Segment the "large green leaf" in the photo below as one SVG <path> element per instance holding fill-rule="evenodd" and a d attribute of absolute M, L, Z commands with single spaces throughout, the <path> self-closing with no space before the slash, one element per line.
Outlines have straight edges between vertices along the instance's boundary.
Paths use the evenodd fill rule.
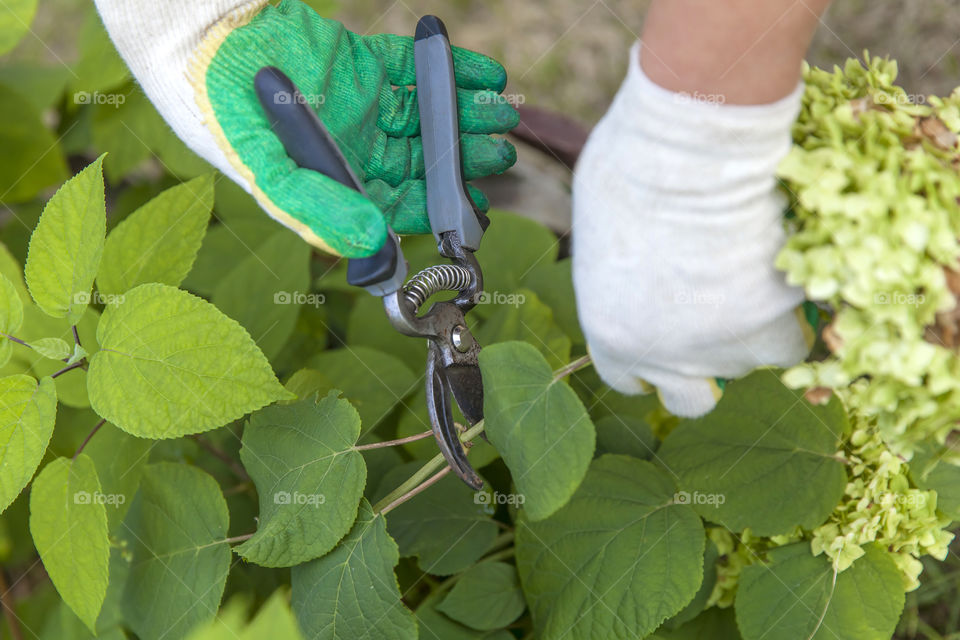
<path fill-rule="evenodd" d="M 659 445 L 648 422 L 629 416 L 607 415 L 595 421 L 597 440 L 597 454 L 614 453 L 628 455 L 642 459 L 652 459 Z"/>
<path fill-rule="evenodd" d="M 515 637 L 508 630 L 502 629 L 494 631 L 479 631 L 456 622 L 437 610 L 435 606 L 436 598 L 428 597 L 417 609 L 415 614 L 419 630 L 419 640 L 514 640 Z"/>
<path fill-rule="evenodd" d="M 54 384 L 50 378 L 43 378 L 39 384 L 30 376 L 19 374 L 0 378 L 0 511 L 5 510 L 13 501 L 30 480 L 44 455 L 55 424 L 57 400 Z"/>
<path fill-rule="evenodd" d="M 801 542 L 769 552 L 769 564 L 757 564 L 745 568 L 741 574 L 735 605 L 737 622 L 745 640 L 794 640 L 801 638 L 808 640 L 832 640 L 837 638 L 863 640 L 887 640 L 892 637 L 905 602 L 901 576 L 890 554 L 874 544 L 865 546 L 865 554 L 843 572 L 836 574 L 828 558 L 811 556 L 809 543 Z"/>
<path fill-rule="evenodd" d="M 308 291 L 310 279 L 309 268 L 311 249 L 300 237 L 287 229 L 276 231 L 256 250 L 235 256 L 236 265 L 220 282 L 214 291 L 212 301 L 219 309 L 245 327 L 269 359 L 280 351 L 294 330 L 301 304 L 320 304 L 323 298 Z"/>
<path fill-rule="evenodd" d="M 490 296 L 490 304 L 494 307 L 489 317 L 475 332 L 477 339 L 483 346 L 513 340 L 528 342 L 538 349 L 552 368 L 559 368 L 568 363 L 570 359 L 571 341 L 555 323 L 551 309 L 541 302 L 530 289 L 520 288 L 513 297 L 507 295 L 506 302 Z"/>
<path fill-rule="evenodd" d="M 846 482 L 844 465 L 836 457 L 841 438 L 849 427 L 843 407 L 836 397 L 824 406 L 810 405 L 801 393 L 784 387 L 776 370 L 760 370 L 729 385 L 716 409 L 702 418 L 682 422 L 664 441 L 656 457 L 668 469 L 679 477 L 678 484 L 701 516 L 736 531 L 749 527 L 754 534 L 764 536 L 789 533 L 798 525 L 810 530 L 821 524 L 841 499 Z"/>
<path fill-rule="evenodd" d="M 323 352 L 310 360 L 309 366 L 322 374 L 337 387 L 359 412 L 364 430 L 370 430 L 391 411 L 396 404 L 418 387 L 417 379 L 407 366 L 394 357 L 365 347 L 344 346 L 346 347 Z M 407 338 L 396 333 L 397 340 Z"/>
<path fill-rule="evenodd" d="M 479 356 L 484 385 L 485 432 L 508 466 L 519 493 L 524 496 L 524 511 L 531 520 L 540 520 L 555 512 L 568 501 L 583 479 L 594 450 L 595 440 L 594 428 L 586 411 L 576 394 L 564 381 L 558 380 L 542 355 L 531 345 L 519 342 L 507 342 L 486 347 Z"/>
<path fill-rule="evenodd" d="M 114 496 L 101 493 L 101 487 L 93 461 L 82 453 L 76 459 L 58 458 L 47 465 L 34 481 L 30 496 L 30 530 L 45 569 L 63 599 L 91 631 L 95 631 L 97 621 L 107 590 L 110 559 L 110 543 L 108 539 L 106 504 L 113 501 Z"/>
<path fill-rule="evenodd" d="M 117 52 L 112 41 L 106 32 L 95 8 L 90 6 L 80 26 L 78 47 L 80 52 L 80 60 L 72 67 L 71 91 L 86 93 L 88 102 L 91 94 L 115 88 L 129 79 L 129 70 Z M 74 94 L 74 102 L 79 103 L 84 99 Z"/>
<path fill-rule="evenodd" d="M 451 618 L 476 630 L 493 630 L 507 626 L 516 620 L 527 607 L 521 590 L 516 568 L 512 565 L 501 562 L 482 562 L 463 573 L 447 596 L 436 606 L 437 610 L 445 614 Z"/>
<path fill-rule="evenodd" d="M 183 281 L 194 262 L 205 232 L 213 202 L 213 176 L 208 175 L 168 189 L 142 206 L 120 223 L 107 237 L 97 283 L 100 292 L 109 295 L 120 295 L 140 284 L 155 282 L 177 286 Z"/>
<path fill-rule="evenodd" d="M 450 575 L 468 568 L 484 554 L 495 540 L 497 528 L 490 516 L 486 501 L 452 474 L 448 474 L 435 484 L 390 511 L 387 520 L 389 533 L 397 541 L 402 557 L 417 556 L 419 567 L 425 572 L 437 575 Z M 397 487 L 423 465 L 422 461 L 415 461 L 391 470 L 381 481 L 379 494 L 383 495 Z"/>
<path fill-rule="evenodd" d="M 389 638 L 393 640 L 413 640 L 418 637 L 413 617 L 404 605 L 393 570 L 399 559 L 397 546 L 387 533 L 383 516 L 375 515 L 367 501 L 362 500 L 357 520 L 344 540 L 328 555 L 292 568 L 292 606 L 305 635 L 312 640 L 354 640 L 358 638 Z"/>
<path fill-rule="evenodd" d="M 107 511 L 108 525 L 111 532 L 115 531 L 122 521 L 132 503 L 137 490 L 153 444 L 151 440 L 134 437 L 108 423 L 101 426 L 82 451 L 95 462 L 103 493 L 122 497 L 108 505 Z"/>
<path fill-rule="evenodd" d="M 491 224 L 484 236 L 483 245 L 476 255 L 483 266 L 485 291 L 492 296 L 515 294 L 536 267 L 556 261 L 559 245 L 557 238 L 544 226 L 530 219 L 500 210 L 491 210 L 489 214 Z M 492 305 L 479 305 L 478 311 L 492 310 Z"/>
<path fill-rule="evenodd" d="M 0 274 L 0 334 L 9 335 L 16 333 L 23 321 L 23 302 L 14 284 L 6 277 Z M 0 335 L 0 367 L 9 361 L 13 348 L 13 342 Z"/>
<path fill-rule="evenodd" d="M 910 473 L 911 477 L 918 487 L 927 490 L 935 490 L 937 494 L 937 509 L 941 511 L 955 521 L 960 519 L 960 467 L 944 457 L 941 448 L 931 442 L 919 443 L 909 464 Z"/>
<path fill-rule="evenodd" d="M 0 7 L 0 54 L 5 54 L 13 48 L 29 30 L 37 7 L 37 0 L 6 0 Z"/>
<path fill-rule="evenodd" d="M 295 404 L 270 406 L 254 414 L 243 433 L 243 447 L 240 451 L 241 460 L 257 487 L 260 500 L 260 514 L 256 534 L 235 550 L 247 560 L 263 566 L 291 566 L 311 560 L 328 552 L 348 532 L 356 517 L 358 503 L 362 495 L 366 477 L 366 468 L 361 454 L 353 448 L 360 433 L 360 421 L 356 410 L 335 391 L 321 400 L 308 399 Z"/>
<path fill-rule="evenodd" d="M 31 237 L 25 269 L 26 283 L 34 300 L 48 315 L 58 318 L 66 317 L 72 325 L 79 320 L 90 300 L 90 292 L 100 263 L 104 242 L 106 220 L 102 168 L 103 155 L 63 185 L 47 204 L 38 224 Z"/>
<path fill-rule="evenodd" d="M 617 455 L 607 455 L 595 460 L 581 486 L 569 503 L 549 519 L 532 523 L 523 518 L 518 523 L 516 557 L 522 584 L 539 636 L 542 640 L 594 638 L 629 639 L 644 637 L 690 602 L 700 586 L 705 537 L 701 521 L 691 507 L 674 503 L 676 489 L 670 477 L 651 463 Z"/>
<path fill-rule="evenodd" d="M 226 504 L 216 481 L 198 468 L 180 464 L 159 463 L 148 466 L 143 475 L 141 486 L 123 526 L 123 533 L 133 554 L 130 575 L 125 587 L 122 605 L 125 619 L 136 634 L 144 640 L 155 640 L 181 637 L 198 624 L 216 615 L 231 562 L 231 553 L 226 540 L 229 518 Z"/>
<path fill-rule="evenodd" d="M 650 636 L 650 640 L 741 640 L 741 636 L 737 627 L 733 608 L 725 608 L 711 607 L 676 629 L 661 628 L 654 635 Z"/>
<path fill-rule="evenodd" d="M 292 397 L 279 383 L 266 359 L 243 328 L 207 302 L 182 290 L 159 284 L 144 284 L 126 293 L 121 304 L 108 306 L 101 319 L 97 333 L 101 349 L 91 357 L 88 379 L 91 405 L 98 414 L 133 435 L 155 438 L 169 438 L 213 429 L 276 400 Z"/>
<path fill-rule="evenodd" d="M 233 597 L 218 614 L 216 619 L 197 628 L 188 636 L 187 640 L 261 640 L 265 638 L 276 638 L 280 640 L 299 640 L 303 638 L 286 598 L 286 589 L 278 589 L 257 611 L 253 619 L 247 622 L 247 612 L 248 604 L 242 596 Z"/>

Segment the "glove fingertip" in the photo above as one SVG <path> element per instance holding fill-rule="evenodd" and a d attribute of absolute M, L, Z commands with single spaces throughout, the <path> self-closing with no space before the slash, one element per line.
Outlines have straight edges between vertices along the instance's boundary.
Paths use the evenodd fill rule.
<path fill-rule="evenodd" d="M 680 417 L 691 418 L 699 417 L 713 410 L 723 393 L 716 379 L 710 378 L 673 381 L 657 386 L 657 395 L 664 407 L 673 414 Z"/>
<path fill-rule="evenodd" d="M 467 89 L 487 89 L 499 92 L 505 88 L 507 83 L 507 74 L 505 68 L 499 62 L 488 56 L 471 50 L 453 46 L 452 50 L 457 86 Z"/>

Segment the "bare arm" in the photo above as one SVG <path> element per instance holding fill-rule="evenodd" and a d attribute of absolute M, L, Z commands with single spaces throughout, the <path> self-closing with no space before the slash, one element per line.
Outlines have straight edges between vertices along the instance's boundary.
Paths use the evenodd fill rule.
<path fill-rule="evenodd" d="M 776 101 L 794 90 L 799 80 L 801 65 L 819 20 L 831 0 L 654 0 L 648 12 L 643 32 L 642 68 L 648 77 L 662 87 L 680 92 L 722 95 L 729 104 L 762 104 Z"/>

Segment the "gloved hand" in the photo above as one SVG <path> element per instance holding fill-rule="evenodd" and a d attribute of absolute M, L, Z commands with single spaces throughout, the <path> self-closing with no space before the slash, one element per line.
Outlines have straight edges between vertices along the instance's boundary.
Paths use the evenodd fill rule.
<path fill-rule="evenodd" d="M 573 271 L 579 316 L 597 372 L 611 387 L 628 394 L 642 393 L 655 385 L 666 408 L 679 416 L 697 416 L 712 409 L 721 392 L 713 377 L 736 378 L 761 365 L 789 366 L 806 357 L 813 333 L 798 313 L 803 291 L 787 285 L 782 274 L 774 269 L 774 258 L 785 238 L 782 223 L 785 201 L 776 190 L 775 168 L 791 146 L 790 128 L 799 111 L 802 87 L 776 103 L 758 106 L 727 106 L 708 96 L 685 96 L 658 87 L 642 73 L 638 45 L 631 50 L 628 75 L 606 115 L 593 131 L 576 167 L 573 189 Z"/>
<path fill-rule="evenodd" d="M 400 234 L 429 233 L 416 90 L 407 87 L 415 83 L 412 37 L 389 35 L 360 36 L 345 29 L 340 23 L 322 18 L 300 0 L 282 0 L 274 7 L 262 0 L 95 0 L 113 42 L 162 116 L 191 148 L 252 194 L 271 216 L 320 249 L 351 258 L 374 254 L 385 241 L 387 222 Z M 296 167 L 272 132 L 254 91 L 253 78 L 260 67 L 276 66 L 294 81 L 336 140 L 374 202 L 318 173 Z M 509 104 L 494 97 L 506 84 L 505 70 L 487 56 L 454 47 L 453 52 L 458 90 L 464 178 L 469 180 L 505 171 L 517 160 L 511 143 L 488 134 L 505 132 L 517 124 L 519 116 Z M 471 187 L 471 195 L 482 210 L 489 208 L 485 196 Z"/>

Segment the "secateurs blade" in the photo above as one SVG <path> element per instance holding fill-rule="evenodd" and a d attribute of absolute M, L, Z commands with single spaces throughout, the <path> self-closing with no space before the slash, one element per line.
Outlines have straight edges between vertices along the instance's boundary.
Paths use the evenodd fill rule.
<path fill-rule="evenodd" d="M 471 426 L 483 419 L 483 391 L 478 359 L 480 347 L 466 326 L 465 315 L 475 306 L 483 287 L 482 271 L 474 256 L 489 221 L 470 198 L 462 176 L 457 101 L 452 54 L 445 26 L 436 16 L 424 16 L 417 24 L 414 40 L 415 66 L 425 173 L 428 218 L 441 256 L 451 263 L 428 267 L 406 281 L 407 267 L 397 235 L 390 228 L 387 242 L 374 256 L 348 260 L 347 282 L 382 298 L 387 317 L 396 330 L 408 336 L 427 338 L 426 388 L 428 415 L 440 450 L 454 472 L 468 485 L 478 490 L 483 482 L 468 462 L 452 412 L 454 401 Z M 276 67 L 263 67 L 255 77 L 255 90 L 273 129 L 289 155 L 300 167 L 317 171 L 365 195 L 364 188 L 327 129 L 291 80 Z M 433 303 L 421 316 L 420 309 L 430 297 L 443 290 L 457 293 L 453 299 Z"/>

